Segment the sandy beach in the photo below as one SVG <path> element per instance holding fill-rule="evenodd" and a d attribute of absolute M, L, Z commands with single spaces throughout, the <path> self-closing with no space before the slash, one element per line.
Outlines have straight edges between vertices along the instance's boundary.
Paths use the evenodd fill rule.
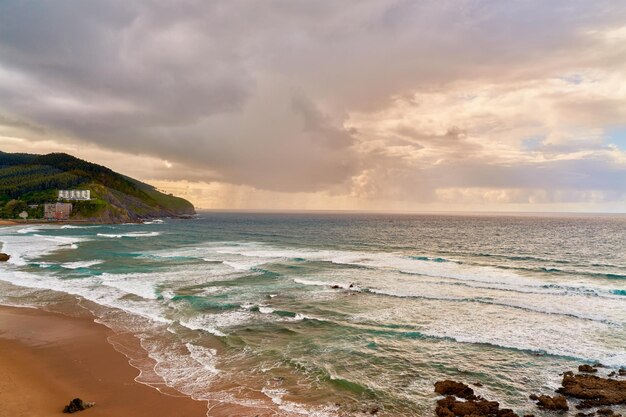
<path fill-rule="evenodd" d="M 152 388 L 134 381 L 138 371 L 129 365 L 126 358 L 107 342 L 107 338 L 113 332 L 87 318 L 76 318 L 24 308 L 0 307 L 0 417 L 36 417 L 61 416 L 63 407 L 73 398 L 79 397 L 86 401 L 96 401 L 96 406 L 78 414 L 92 417 L 159 416 L 194 417 L 207 415 L 207 404 L 185 397 L 174 397 L 162 394 Z"/>

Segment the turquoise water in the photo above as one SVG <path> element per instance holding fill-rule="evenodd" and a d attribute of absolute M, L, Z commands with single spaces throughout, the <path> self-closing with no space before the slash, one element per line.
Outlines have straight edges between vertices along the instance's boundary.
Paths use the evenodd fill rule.
<path fill-rule="evenodd" d="M 475 391 L 521 413 L 541 414 L 527 398 L 529 393 L 549 393 L 560 385 L 560 373 L 582 363 L 603 362 L 602 374 L 626 365 L 626 217 L 587 216 L 545 217 L 203 213 L 193 220 L 165 220 L 138 225 L 92 226 L 19 226 L 0 229 L 0 242 L 13 259 L 0 270 L 0 303 L 44 307 L 76 301 L 117 332 L 134 334 L 150 357 L 141 360 L 125 351 L 142 374 L 138 380 L 158 388 L 168 386 L 216 406 L 208 415 L 218 415 L 221 403 L 236 403 L 249 408 L 251 415 L 345 415 L 357 412 L 365 405 L 379 405 L 382 415 L 430 415 L 436 398 L 432 383 L 445 377 L 483 385 Z"/>

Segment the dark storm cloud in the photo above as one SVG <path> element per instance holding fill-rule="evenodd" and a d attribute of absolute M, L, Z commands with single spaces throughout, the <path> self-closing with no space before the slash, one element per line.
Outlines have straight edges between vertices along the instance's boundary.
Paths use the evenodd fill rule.
<path fill-rule="evenodd" d="M 351 112 L 375 113 L 400 96 L 411 97 L 415 92 L 441 90 L 460 81 L 504 83 L 551 75 L 581 60 L 572 51 L 594 47 L 599 41 L 585 35 L 598 27 L 616 27 L 626 18 L 626 9 L 618 2 L 605 1 L 505 2 L 496 1 L 426 2 L 402 1 L 220 1 L 4 0 L 0 3 L 0 114 L 4 114 L 3 126 L 20 124 L 38 140 L 37 129 L 51 130 L 76 140 L 119 151 L 154 156 L 171 161 L 179 168 L 158 175 L 171 179 L 215 180 L 279 191 L 350 190 L 356 177 L 368 182 L 358 186 L 381 194 L 418 189 L 420 196 L 432 195 L 436 187 L 456 182 L 456 186 L 535 186 L 534 164 L 522 164 L 513 170 L 498 162 L 484 163 L 486 145 L 468 141 L 463 121 L 438 135 L 408 126 L 371 136 L 347 125 Z M 555 162 L 549 178 L 542 176 L 546 187 L 577 187 L 576 181 L 567 181 L 570 169 Z M 619 65 L 619 47 L 597 59 L 613 66 Z M 611 164 L 597 165 L 597 178 L 612 178 Z M 572 114 L 586 111 L 588 102 L 562 106 Z M 435 155 L 421 160 L 425 165 L 405 162 L 417 152 Z M 601 186 L 601 180 L 583 180 L 582 185 Z M 597 100 L 605 107 L 616 108 L 612 100 Z M 485 181 L 490 174 L 499 178 L 496 182 Z M 449 175 L 452 167 L 465 175 Z M 372 146 L 376 139 L 386 144 Z"/>

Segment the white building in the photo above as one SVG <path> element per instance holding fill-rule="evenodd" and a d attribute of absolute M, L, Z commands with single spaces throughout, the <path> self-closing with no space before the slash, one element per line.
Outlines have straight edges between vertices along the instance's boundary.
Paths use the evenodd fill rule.
<path fill-rule="evenodd" d="M 58 200 L 90 200 L 90 190 L 59 190 L 58 195 Z"/>

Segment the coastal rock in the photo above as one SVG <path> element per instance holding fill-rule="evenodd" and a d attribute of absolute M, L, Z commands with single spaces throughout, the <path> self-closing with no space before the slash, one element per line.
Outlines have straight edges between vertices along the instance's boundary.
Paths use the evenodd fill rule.
<path fill-rule="evenodd" d="M 626 369 L 624 368 L 620 368 L 618 371 L 619 375 L 622 376 L 626 376 Z"/>
<path fill-rule="evenodd" d="M 570 373 L 564 375 L 562 382 L 562 387 L 557 390 L 559 393 L 579 399 L 584 400 L 576 407 L 581 409 L 595 407 L 626 404 L 626 381 L 607 379 L 591 375 L 574 375 Z"/>
<path fill-rule="evenodd" d="M 81 399 L 79 398 L 75 398 L 64 408 L 63 413 L 73 413 L 78 411 L 82 411 L 86 409 L 94 406 L 96 404 L 93 402 L 85 402 Z"/>
<path fill-rule="evenodd" d="M 9 260 L 11 256 L 5 253 L 0 253 L 0 262 L 5 262 Z"/>
<path fill-rule="evenodd" d="M 438 417 L 474 416 L 478 417 L 499 416 L 499 403 L 494 401 L 488 401 L 483 399 L 477 400 L 461 401 L 451 396 L 445 398 L 438 401 L 435 412 Z M 505 417 L 515 417 L 510 414 Z"/>
<path fill-rule="evenodd" d="M 578 368 L 579 372 L 582 372 L 593 373 L 597 372 L 597 369 L 589 365 L 585 364 L 586 365 L 580 365 Z"/>
<path fill-rule="evenodd" d="M 463 383 L 450 380 L 446 380 L 442 381 L 435 382 L 435 392 L 441 395 L 448 396 L 455 396 L 460 398 L 469 399 L 476 399 L 474 392 L 470 387 Z"/>
<path fill-rule="evenodd" d="M 614 414 L 613 410 L 606 408 L 601 409 L 597 410 L 597 414 L 602 415 L 609 416 Z"/>
<path fill-rule="evenodd" d="M 510 409 L 500 409 L 499 403 L 495 401 L 490 401 L 475 395 L 472 389 L 462 383 L 449 380 L 439 381 L 435 384 L 435 392 L 442 395 L 446 395 L 446 397 L 438 401 L 435 414 L 439 417 L 520 417 Z"/>
<path fill-rule="evenodd" d="M 563 396 L 556 396 L 552 397 L 545 395 L 540 395 L 537 400 L 537 405 L 545 409 L 552 410 L 560 410 L 565 411 L 569 410 L 568 404 L 566 398 Z"/>

